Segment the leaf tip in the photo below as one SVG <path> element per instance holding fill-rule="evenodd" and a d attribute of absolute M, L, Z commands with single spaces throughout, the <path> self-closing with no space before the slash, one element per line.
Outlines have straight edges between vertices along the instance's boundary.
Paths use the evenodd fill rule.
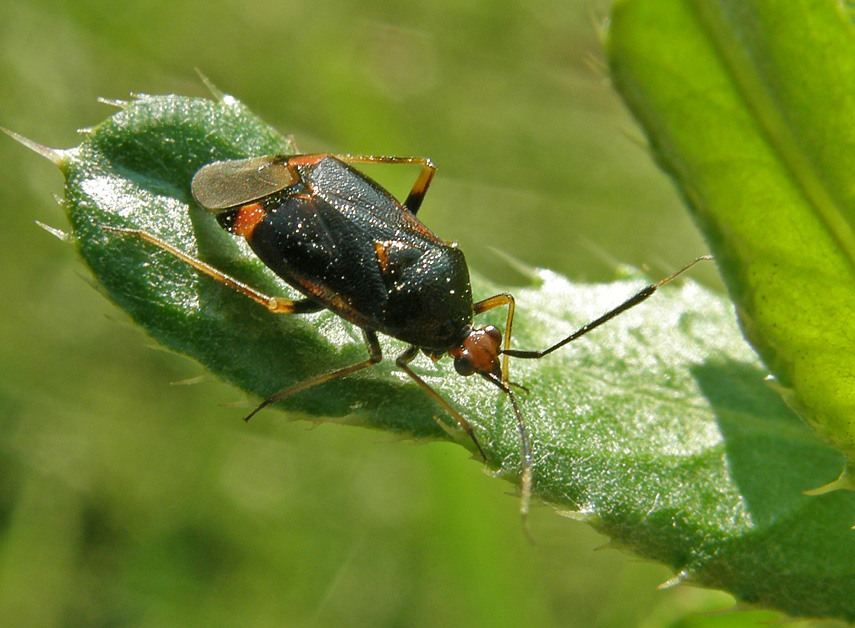
<path fill-rule="evenodd" d="M 62 169 L 67 162 L 66 155 L 66 151 L 51 148 L 34 141 L 4 127 L 0 127 L 1 130 L 13 139 L 34 152 L 44 157 L 54 163 L 58 168 Z"/>
<path fill-rule="evenodd" d="M 611 538 L 610 540 L 594 548 L 594 552 L 600 552 L 608 550 L 627 551 L 631 552 L 632 550 L 628 544 L 617 541 Z"/>
<path fill-rule="evenodd" d="M 685 583 L 690 577 L 690 573 L 686 570 L 682 570 L 676 574 L 676 575 L 662 583 L 657 586 L 657 589 L 662 590 L 670 589 Z"/>
<path fill-rule="evenodd" d="M 110 99 L 103 97 L 99 97 L 95 100 L 100 103 L 103 104 L 121 109 L 124 109 L 130 106 L 130 102 L 126 100 L 118 99 Z"/>
<path fill-rule="evenodd" d="M 590 9 L 588 13 L 588 21 L 590 26 L 602 47 L 604 48 L 608 40 L 608 36 L 610 25 L 610 18 L 601 16 L 595 9 Z M 605 61 L 602 61 L 598 64 L 607 70 L 608 66 Z"/>
<path fill-rule="evenodd" d="M 170 386 L 189 386 L 207 382 L 209 381 L 213 381 L 213 377 L 208 374 L 203 374 L 197 376 L 177 381 L 170 382 Z"/>
<path fill-rule="evenodd" d="M 536 283 L 539 279 L 537 268 L 512 255 L 501 249 L 490 246 L 491 252 L 501 259 L 513 269 L 521 274 L 532 283 Z"/>
<path fill-rule="evenodd" d="M 560 516 L 577 521 L 590 524 L 596 523 L 599 519 L 595 514 L 582 511 L 564 510 L 560 510 L 555 512 Z"/>
<path fill-rule="evenodd" d="M 846 468 L 842 472 L 839 477 L 832 481 L 815 488 L 803 491 L 803 494 L 809 496 L 818 496 L 839 490 L 855 490 L 855 480 Z"/>
<path fill-rule="evenodd" d="M 40 227 L 52 235 L 56 237 L 62 241 L 67 243 L 70 242 L 70 234 L 62 230 L 48 225 L 37 220 L 34 222 Z"/>
<path fill-rule="evenodd" d="M 216 87 L 216 86 L 198 67 L 194 69 L 202 82 L 207 88 L 218 102 L 224 102 L 230 97 Z"/>

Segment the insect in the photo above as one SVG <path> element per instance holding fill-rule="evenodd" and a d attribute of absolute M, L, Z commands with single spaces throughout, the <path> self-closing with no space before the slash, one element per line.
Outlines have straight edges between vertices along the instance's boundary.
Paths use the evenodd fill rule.
<path fill-rule="evenodd" d="M 313 154 L 268 156 L 211 163 L 201 168 L 192 179 L 191 192 L 198 205 L 213 214 L 224 230 L 244 238 L 261 261 L 304 296 L 298 300 L 265 294 L 142 230 L 108 227 L 112 231 L 140 238 L 163 249 L 198 270 L 279 314 L 304 314 L 328 309 L 362 329 L 369 357 L 363 361 L 316 376 L 270 395 L 245 418 L 249 419 L 261 409 L 300 392 L 379 363 L 383 358 L 377 334 L 382 333 L 404 341 L 409 346 L 395 359 L 398 366 L 456 421 L 472 440 L 482 457 L 487 458 L 469 421 L 409 366 L 420 351 L 437 361 L 447 353 L 453 358 L 456 371 L 463 376 L 478 374 L 509 396 L 521 442 L 521 513 L 526 517 L 532 489 L 532 448 L 521 408 L 508 377 L 508 357 L 538 360 L 650 297 L 659 288 L 705 257 L 699 258 L 665 279 L 644 288 L 624 302 L 543 351 L 510 349 L 515 303 L 512 294 L 504 293 L 473 302 L 467 264 L 460 248 L 437 237 L 416 216 L 437 169 L 427 158 Z M 403 204 L 354 165 L 371 163 L 420 165 L 420 173 Z M 474 316 L 502 306 L 508 306 L 504 335 L 495 325 L 474 326 Z"/>

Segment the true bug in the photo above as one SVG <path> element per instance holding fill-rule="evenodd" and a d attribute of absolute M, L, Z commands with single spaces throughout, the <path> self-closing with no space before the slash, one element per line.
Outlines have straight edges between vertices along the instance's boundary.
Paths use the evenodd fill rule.
<path fill-rule="evenodd" d="M 656 290 L 705 257 L 699 258 L 656 284 L 649 285 L 613 309 L 543 351 L 510 350 L 515 298 L 507 292 L 473 303 L 468 270 L 462 251 L 429 231 L 416 216 L 436 170 L 430 159 L 322 154 L 261 157 L 211 163 L 201 168 L 192 179 L 191 192 L 198 205 L 215 215 L 222 228 L 245 239 L 262 262 L 305 296 L 298 300 L 264 294 L 142 230 L 114 228 L 108 230 L 142 238 L 277 313 L 300 314 L 329 309 L 362 329 L 369 356 L 364 361 L 319 375 L 272 394 L 247 416 L 247 420 L 261 409 L 297 393 L 380 362 L 383 357 L 376 333 L 388 334 L 409 344 L 395 363 L 454 418 L 486 459 L 472 426 L 457 410 L 408 366 L 421 350 L 436 361 L 446 354 L 452 355 L 457 372 L 466 376 L 477 373 L 506 393 L 511 401 L 521 440 L 521 512 L 526 515 L 531 492 L 532 451 L 524 418 L 508 378 L 508 357 L 538 359 L 569 343 L 651 296 Z M 372 163 L 420 165 L 421 171 L 406 200 L 401 204 L 386 190 L 352 165 Z M 509 307 L 504 336 L 496 326 L 474 327 L 473 316 L 501 306 Z"/>

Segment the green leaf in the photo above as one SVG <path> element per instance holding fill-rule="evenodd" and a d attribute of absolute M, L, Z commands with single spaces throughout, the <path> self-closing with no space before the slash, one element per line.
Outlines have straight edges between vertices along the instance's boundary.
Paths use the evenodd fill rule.
<path fill-rule="evenodd" d="M 840 466 L 840 455 L 817 439 L 763 382 L 765 372 L 735 326 L 729 302 L 688 281 L 681 287 L 666 286 L 643 304 L 544 360 L 513 362 L 512 378 L 529 389 L 518 392 L 532 437 L 535 496 L 611 535 L 615 544 L 671 566 L 682 580 L 724 588 L 739 598 L 800 615 L 855 617 L 855 537 L 848 528 L 855 520 L 855 499 L 842 492 L 811 498 L 802 494 Z M 215 160 L 293 151 L 294 147 L 228 96 L 218 102 L 171 96 L 138 99 L 89 133 L 77 149 L 45 152 L 59 164 L 66 177 L 66 204 L 74 242 L 104 292 L 161 344 L 193 357 L 211 371 L 258 397 L 329 369 L 365 359 L 360 331 L 327 312 L 306 316 L 277 316 L 140 240 L 105 230 L 105 226 L 140 227 L 261 289 L 278 294 L 293 294 L 208 215 L 190 204 L 189 182 L 200 165 Z M 434 420 L 442 411 L 387 360 L 374 368 L 299 394 L 283 405 L 298 417 L 366 425 L 420 438 L 448 436 Z M 573 284 L 551 271 L 533 272 L 534 285 L 517 291 L 514 347 L 543 348 L 623 301 L 646 283 L 635 275 L 608 285 Z M 470 419 L 487 454 L 487 465 L 509 481 L 520 481 L 520 440 L 507 396 L 481 380 L 458 377 L 448 363 L 419 359 L 414 364 L 426 380 Z M 474 294 L 480 299 L 503 290 L 472 274 Z M 399 342 L 383 339 L 384 354 L 394 356 L 405 349 Z M 493 311 L 482 318 L 501 325 L 503 313 Z"/>
<path fill-rule="evenodd" d="M 777 379 L 779 390 L 811 425 L 855 463 L 855 335 L 855 197 L 855 34 L 849 17 L 835 0 L 746 1 L 628 0 L 616 5 L 610 41 L 611 64 L 615 83 L 646 130 L 656 158 L 675 179 L 713 250 L 738 312 L 742 329 Z"/>

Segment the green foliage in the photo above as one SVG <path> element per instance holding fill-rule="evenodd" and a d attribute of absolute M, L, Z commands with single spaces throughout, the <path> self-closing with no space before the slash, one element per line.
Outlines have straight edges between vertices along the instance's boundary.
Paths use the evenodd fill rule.
<path fill-rule="evenodd" d="M 815 438 L 764 383 L 765 373 L 735 327 L 728 303 L 690 282 L 678 290 L 668 285 L 646 303 L 545 360 L 512 363 L 512 378 L 530 390 L 519 393 L 533 439 L 535 495 L 560 509 L 574 512 L 633 552 L 671 566 L 682 580 L 723 588 L 743 600 L 798 615 L 855 618 L 855 538 L 848 527 L 855 521 L 855 501 L 847 492 L 807 498 L 802 491 L 819 485 L 840 466 L 840 456 Z M 359 332 L 328 313 L 301 317 L 277 316 L 139 240 L 104 230 L 104 226 L 140 227 L 264 290 L 289 292 L 209 217 L 190 204 L 189 182 L 197 167 L 214 160 L 292 150 L 291 145 L 229 96 L 219 102 L 170 96 L 140 98 L 87 134 L 80 147 L 55 154 L 66 177 L 66 203 L 73 240 L 104 291 L 156 340 L 170 348 L 194 357 L 214 373 L 259 397 L 332 367 L 358 361 L 364 354 Z M 300 394 L 283 405 L 310 420 L 335 420 L 385 429 L 420 438 L 447 436 L 434 421 L 438 408 L 387 361 L 371 370 Z M 575 285 L 553 273 L 538 270 L 534 286 L 518 291 L 514 346 L 539 349 L 624 300 L 645 283 L 635 276 L 610 285 Z M 491 386 L 456 376 L 448 363 L 417 365 L 426 379 L 473 422 L 492 469 L 513 482 L 519 477 L 519 439 L 507 399 Z M 501 290 L 475 275 L 472 288 L 479 299 Z M 384 341 L 384 353 L 394 356 L 403 349 L 398 342 Z M 501 312 L 486 317 L 501 325 Z"/>
<path fill-rule="evenodd" d="M 855 340 L 850 331 L 855 323 L 855 196 L 851 179 L 855 164 L 855 34 L 849 16 L 835 0 L 796 0 L 788 2 L 727 1 L 631 0 L 617 4 L 610 39 L 611 64 L 616 84 L 647 132 L 656 158 L 675 179 L 716 256 L 745 333 L 775 376 L 778 389 L 811 425 L 855 463 L 855 385 Z"/>

